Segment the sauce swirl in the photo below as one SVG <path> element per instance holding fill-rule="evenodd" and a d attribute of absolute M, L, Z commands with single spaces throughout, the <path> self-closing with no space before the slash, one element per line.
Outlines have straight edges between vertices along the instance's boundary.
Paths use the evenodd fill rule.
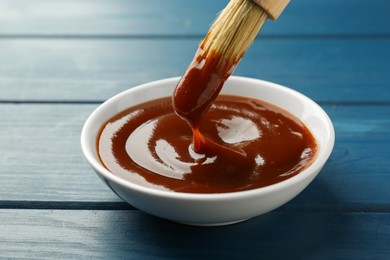
<path fill-rule="evenodd" d="M 239 96 L 219 95 L 206 113 L 202 114 L 202 120 L 196 122 L 196 129 L 204 136 L 207 150 L 211 146 L 211 151 L 195 151 L 193 143 L 193 131 L 174 111 L 171 97 L 162 98 L 132 107 L 114 116 L 102 127 L 97 142 L 98 154 L 105 167 L 113 173 L 132 182 L 161 189 L 193 193 L 210 193 L 233 192 L 258 188 L 280 182 L 297 174 L 310 165 L 315 155 L 317 147 L 315 140 L 303 123 L 285 110 L 263 101 Z"/>

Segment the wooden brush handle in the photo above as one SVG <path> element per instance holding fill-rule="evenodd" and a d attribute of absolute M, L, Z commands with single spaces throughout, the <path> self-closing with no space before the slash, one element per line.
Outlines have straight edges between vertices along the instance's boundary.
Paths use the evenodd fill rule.
<path fill-rule="evenodd" d="M 268 15 L 270 19 L 275 20 L 276 20 L 283 11 L 287 5 L 290 1 L 291 0 L 251 0 L 260 6 L 262 8 L 263 8 Z"/>

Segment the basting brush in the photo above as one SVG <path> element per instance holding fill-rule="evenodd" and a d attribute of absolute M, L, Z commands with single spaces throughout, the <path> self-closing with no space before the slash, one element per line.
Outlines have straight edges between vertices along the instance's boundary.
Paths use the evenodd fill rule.
<path fill-rule="evenodd" d="M 277 19 L 289 2 L 289 0 L 231 0 L 225 8 L 221 12 L 210 28 L 206 36 L 200 44 L 193 60 L 177 85 L 172 98 L 175 111 L 180 117 L 187 121 L 194 131 L 194 147 L 196 152 L 199 143 L 202 143 L 202 137 L 199 133 L 198 128 L 200 121 L 203 116 L 211 106 L 213 102 L 218 95 L 224 83 L 234 70 L 244 54 L 254 40 L 267 19 Z"/>

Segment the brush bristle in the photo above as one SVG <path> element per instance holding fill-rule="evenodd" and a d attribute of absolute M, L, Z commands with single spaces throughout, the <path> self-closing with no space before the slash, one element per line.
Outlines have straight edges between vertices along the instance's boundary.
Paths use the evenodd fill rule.
<path fill-rule="evenodd" d="M 207 35 L 201 44 L 201 47 L 205 53 L 215 53 L 227 60 L 239 60 L 249 47 L 257 35 L 267 18 L 267 15 L 265 11 L 251 0 L 231 0 L 224 10 L 220 13 L 218 17 L 211 27 Z"/>

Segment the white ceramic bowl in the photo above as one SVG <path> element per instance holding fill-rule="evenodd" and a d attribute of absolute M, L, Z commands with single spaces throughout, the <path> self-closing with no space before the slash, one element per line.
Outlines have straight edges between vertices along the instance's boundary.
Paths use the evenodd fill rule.
<path fill-rule="evenodd" d="M 98 175 L 118 196 L 133 206 L 147 213 L 177 222 L 195 225 L 223 225 L 237 222 L 266 213 L 286 203 L 302 191 L 317 175 L 329 157 L 333 148 L 335 136 L 333 126 L 327 114 L 314 102 L 305 96 L 291 89 L 272 83 L 255 79 L 233 76 L 228 79 L 223 88 L 222 93 L 247 96 L 264 100 L 283 108 L 296 116 L 305 123 L 316 139 L 319 147 L 317 156 L 313 164 L 297 175 L 274 185 L 246 191 L 216 194 L 196 194 L 157 190 L 129 182 L 109 172 L 99 161 L 96 149 L 96 140 L 99 129 L 110 117 L 129 107 L 150 100 L 171 95 L 179 79 L 178 77 L 165 79 L 134 87 L 111 98 L 97 108 L 86 121 L 81 134 L 81 144 L 84 155 Z"/>

